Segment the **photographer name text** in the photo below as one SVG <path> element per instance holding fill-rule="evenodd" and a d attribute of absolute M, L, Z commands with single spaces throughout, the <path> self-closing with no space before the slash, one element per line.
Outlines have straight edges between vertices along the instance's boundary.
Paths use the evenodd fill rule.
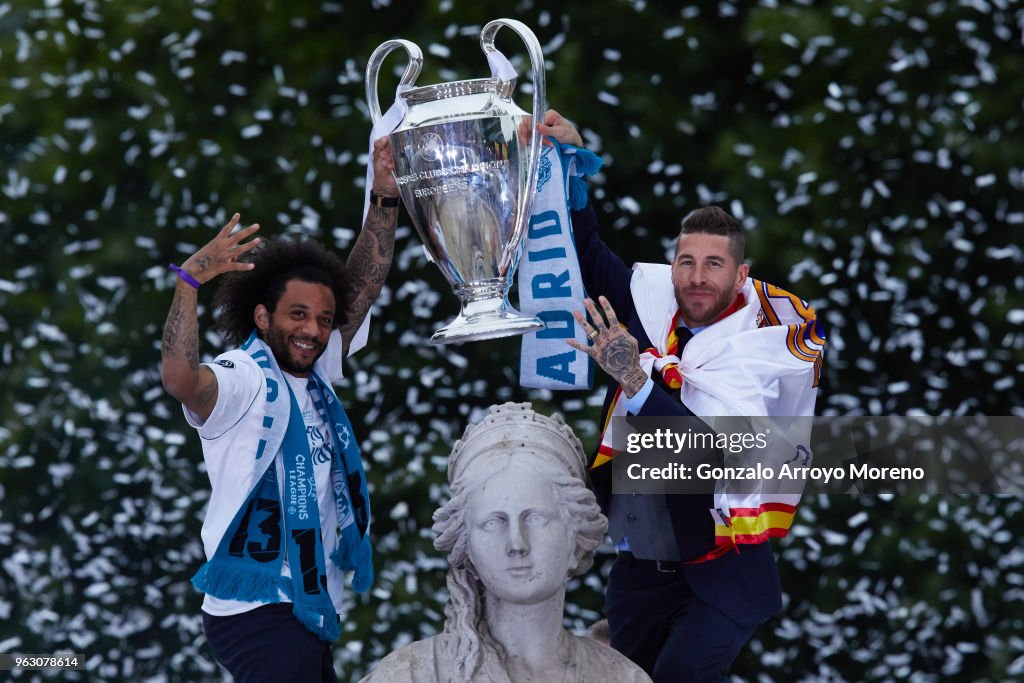
<path fill-rule="evenodd" d="M 881 467 L 855 463 L 834 467 L 809 467 L 784 463 L 774 468 L 760 463 L 747 467 L 733 467 L 702 464 L 694 466 L 675 463 L 660 467 L 646 467 L 634 462 L 627 469 L 627 476 L 634 480 L 671 480 L 680 481 L 703 480 L 709 481 L 734 480 L 793 480 L 816 481 L 826 483 L 842 480 L 870 480 L 879 481 L 902 480 L 923 480 L 926 475 L 922 467 Z"/>

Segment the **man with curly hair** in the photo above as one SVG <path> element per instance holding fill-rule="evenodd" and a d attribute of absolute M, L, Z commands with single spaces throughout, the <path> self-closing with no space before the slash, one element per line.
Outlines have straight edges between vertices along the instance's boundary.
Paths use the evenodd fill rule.
<path fill-rule="evenodd" d="M 367 217 L 346 263 L 314 242 L 281 237 L 264 240 L 254 237 L 258 224 L 236 231 L 240 216 L 236 213 L 215 238 L 175 269 L 179 277 L 163 333 L 162 376 L 165 389 L 182 403 L 187 421 L 199 431 L 212 492 L 202 534 L 207 561 L 192 580 L 205 595 L 202 609 L 205 633 L 216 658 L 239 682 L 336 681 L 330 645 L 339 635 L 345 571 L 353 571 L 352 588 L 360 593 L 369 589 L 373 576 L 368 530 L 370 505 L 356 437 L 331 385 L 340 379 L 342 356 L 363 346 L 358 333 L 381 290 L 393 257 L 398 198 L 389 143 L 385 137 L 373 145 L 374 178 Z M 228 342 L 239 346 L 208 363 L 199 363 L 198 288 L 223 274 L 214 302 L 219 328 Z"/>

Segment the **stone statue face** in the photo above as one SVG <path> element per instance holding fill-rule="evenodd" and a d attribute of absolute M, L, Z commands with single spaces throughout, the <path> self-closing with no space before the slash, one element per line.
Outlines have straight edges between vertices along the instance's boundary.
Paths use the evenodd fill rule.
<path fill-rule="evenodd" d="M 536 604 L 544 601 L 564 590 L 572 560 L 573 546 L 570 531 L 550 482 L 554 472 L 548 467 L 540 467 L 534 458 L 512 456 L 512 463 L 489 476 L 468 498 L 465 516 L 469 556 L 487 593 L 512 604 Z"/>

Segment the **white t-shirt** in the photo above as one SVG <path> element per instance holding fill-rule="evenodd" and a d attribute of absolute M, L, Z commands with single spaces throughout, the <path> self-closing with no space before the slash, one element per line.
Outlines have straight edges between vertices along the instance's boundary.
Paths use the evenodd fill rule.
<path fill-rule="evenodd" d="M 260 436 L 266 403 L 265 375 L 246 352 L 237 349 L 222 354 L 206 366 L 216 374 L 218 382 L 218 399 L 213 411 L 205 422 L 186 408 L 184 412 L 188 422 L 198 430 L 212 491 L 201 534 L 207 559 L 212 558 L 223 535 L 254 484 L 256 446 Z M 338 543 L 337 515 L 330 475 L 331 459 L 335 445 L 331 430 L 316 410 L 307 387 L 309 380 L 284 373 L 302 413 L 314 466 L 313 472 L 327 573 L 327 589 L 337 612 L 341 613 L 345 576 L 330 561 L 329 556 Z M 341 340 L 339 332 L 333 331 L 325 352 L 315 365 L 316 372 L 329 383 L 336 383 L 341 377 Z M 221 599 L 206 594 L 202 607 L 203 611 L 214 616 L 228 616 L 245 612 L 258 607 L 264 603 Z M 279 484 L 284 498 L 285 473 L 279 458 L 276 464 Z M 286 555 L 282 570 L 284 576 L 291 577 Z M 288 601 L 282 592 L 281 601 Z"/>

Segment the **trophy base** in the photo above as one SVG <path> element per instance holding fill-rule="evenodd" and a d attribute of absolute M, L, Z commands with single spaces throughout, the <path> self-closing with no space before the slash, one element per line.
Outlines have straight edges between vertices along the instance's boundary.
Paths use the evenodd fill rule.
<path fill-rule="evenodd" d="M 498 338 L 530 333 L 544 329 L 545 325 L 539 318 L 527 316 L 512 308 L 504 298 L 480 301 L 466 302 L 462 311 L 452 322 L 435 332 L 430 339 L 433 345 L 441 345 Z"/>

